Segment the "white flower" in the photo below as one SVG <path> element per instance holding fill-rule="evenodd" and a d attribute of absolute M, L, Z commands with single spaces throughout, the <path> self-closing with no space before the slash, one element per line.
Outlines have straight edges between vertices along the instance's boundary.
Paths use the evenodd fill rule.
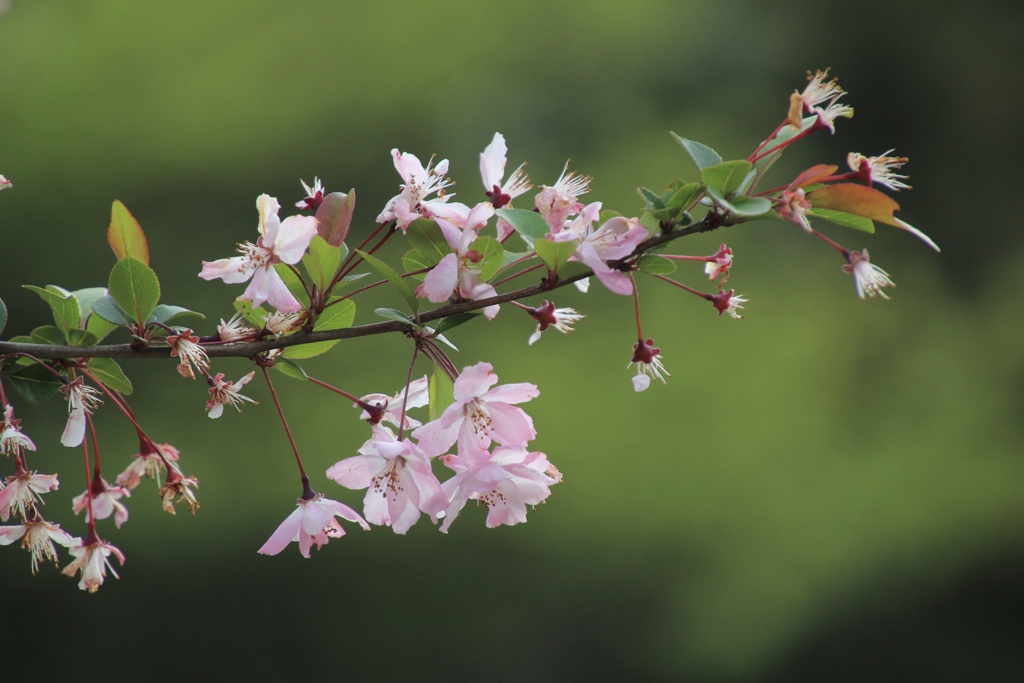
<path fill-rule="evenodd" d="M 422 217 L 433 217 L 432 208 L 447 202 L 450 196 L 443 191 L 453 183 L 445 176 L 449 163 L 446 158 L 433 167 L 432 159 L 425 168 L 418 158 L 410 153 L 402 153 L 396 147 L 392 152 L 395 167 L 404 181 L 400 193 L 390 200 L 376 220 L 380 224 L 396 219 L 398 227 L 404 232 L 413 221 Z M 438 196 L 430 198 L 436 192 Z"/>
<path fill-rule="evenodd" d="M 894 191 L 911 188 L 900 180 L 908 179 L 908 176 L 894 173 L 898 169 L 909 160 L 905 157 L 892 157 L 886 156 L 894 150 L 891 149 L 877 157 L 866 157 L 858 153 L 852 152 L 848 154 L 847 161 L 849 168 L 870 184 L 875 183 L 882 185 Z"/>
<path fill-rule="evenodd" d="M 574 331 L 574 324 L 586 316 L 571 308 L 555 308 L 552 303 L 545 300 L 539 308 L 527 309 L 531 316 L 539 322 L 537 328 L 528 340 L 528 344 L 532 345 L 541 338 L 542 333 L 550 326 L 564 334 Z"/>
<path fill-rule="evenodd" d="M 65 446 L 72 447 L 80 445 L 84 439 L 87 415 L 92 413 L 96 406 L 102 402 L 96 389 L 86 386 L 82 377 L 79 377 L 60 389 L 68 397 L 69 407 L 69 417 L 60 442 Z"/>
<path fill-rule="evenodd" d="M 81 571 L 80 589 L 95 593 L 104 580 L 108 568 L 115 578 L 119 578 L 109 558 L 112 554 L 117 558 L 120 564 L 124 565 L 124 556 L 118 548 L 100 539 L 93 534 L 91 541 L 87 544 L 80 540 L 70 546 L 69 551 L 76 559 L 63 569 L 62 573 L 68 576 L 74 576 L 76 572 Z"/>
<path fill-rule="evenodd" d="M 252 399 L 239 393 L 241 388 L 254 378 L 254 372 L 250 372 L 236 382 L 224 381 L 224 373 L 218 373 L 211 381 L 211 387 L 209 391 L 211 397 L 208 402 L 206 408 L 211 419 L 220 417 L 226 404 L 231 405 L 241 412 L 240 404 L 244 402 L 258 403 Z"/>
<path fill-rule="evenodd" d="M 491 142 L 480 156 L 480 170 L 485 191 L 495 209 L 508 205 L 514 198 L 523 194 L 532 188 L 528 178 L 521 165 L 515 170 L 506 182 L 502 183 L 506 163 L 507 151 L 504 137 L 496 132 Z"/>
<path fill-rule="evenodd" d="M 841 267 L 845 272 L 853 275 L 858 295 L 861 299 L 878 296 L 888 301 L 889 297 L 881 291 L 883 287 L 891 286 L 895 287 L 895 283 L 890 279 L 888 273 L 876 265 L 869 262 L 868 252 L 865 248 L 862 252 L 852 251 L 848 257 L 849 263 Z"/>

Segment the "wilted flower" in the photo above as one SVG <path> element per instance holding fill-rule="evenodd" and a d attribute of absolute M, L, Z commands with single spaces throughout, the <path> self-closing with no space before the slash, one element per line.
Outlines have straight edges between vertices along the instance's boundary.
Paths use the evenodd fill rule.
<path fill-rule="evenodd" d="M 193 517 L 200 506 L 191 487 L 198 487 L 198 480 L 194 477 L 184 477 L 177 469 L 169 471 L 165 485 L 158 491 L 162 499 L 162 506 L 165 511 L 175 515 L 174 503 L 184 501 Z"/>
<path fill-rule="evenodd" d="M 705 265 L 705 272 L 711 281 L 721 277 L 723 286 L 728 280 L 729 272 L 733 262 L 733 251 L 723 243 L 715 254 L 711 256 L 709 261 Z"/>
<path fill-rule="evenodd" d="M 111 555 L 117 558 L 120 564 L 124 565 L 124 556 L 119 549 L 91 533 L 84 542 L 79 539 L 69 547 L 69 551 L 76 559 L 61 571 L 64 575 L 73 577 L 77 572 L 81 571 L 80 589 L 93 593 L 97 591 L 105 579 L 107 568 L 115 578 L 119 578 L 110 560 Z"/>
<path fill-rule="evenodd" d="M 667 383 L 666 377 L 672 376 L 665 369 L 661 361 L 660 348 L 654 346 L 654 338 L 650 338 L 645 341 L 641 338 L 633 347 L 633 353 L 631 361 L 626 368 L 637 365 L 637 373 L 632 380 L 635 392 L 641 392 L 647 389 L 650 385 L 652 377 Z"/>
<path fill-rule="evenodd" d="M 99 397 L 99 393 L 96 389 L 85 385 L 83 377 L 78 377 L 68 384 L 61 387 L 61 391 L 68 397 L 69 407 L 69 417 L 61 439 L 62 444 L 68 447 L 74 447 L 80 445 L 83 441 L 86 427 L 87 415 L 92 413 L 96 406 L 102 402 Z"/>
<path fill-rule="evenodd" d="M 364 409 L 359 419 L 370 421 L 374 424 L 386 421 L 401 429 L 408 429 L 418 427 L 421 423 L 405 414 L 403 422 L 402 417 L 402 407 L 404 402 L 406 411 L 412 408 L 422 407 L 429 404 L 429 381 L 425 376 L 411 382 L 407 389 L 403 389 L 393 396 L 377 393 L 363 396 L 360 400 L 379 409 L 376 416 L 372 415 Z"/>
<path fill-rule="evenodd" d="M 737 312 L 745 307 L 741 305 L 749 301 L 742 296 L 734 294 L 734 290 L 725 291 L 721 289 L 718 294 L 710 296 L 710 300 L 720 316 L 724 313 L 728 314 L 733 318 L 738 320 L 744 317 Z"/>
<path fill-rule="evenodd" d="M 233 315 L 226 323 L 222 318 L 217 328 L 218 339 L 223 342 L 232 342 L 247 338 L 254 334 L 257 331 L 245 324 L 242 314 L 239 312 Z"/>
<path fill-rule="evenodd" d="M 13 406 L 7 404 L 4 409 L 2 422 L 0 420 L 0 453 L 8 456 L 12 455 L 19 456 L 22 449 L 35 451 L 36 447 L 30 438 L 20 430 L 20 420 L 13 418 Z"/>
<path fill-rule="evenodd" d="M 167 336 L 166 341 L 171 348 L 171 356 L 180 358 L 180 362 L 177 370 L 180 375 L 189 379 L 195 379 L 195 374 L 193 370 L 193 366 L 201 371 L 209 371 L 209 360 L 205 351 L 198 343 L 199 337 L 192 334 L 192 329 L 186 329 L 177 334 Z"/>
<path fill-rule="evenodd" d="M 128 518 L 129 513 L 125 505 L 119 501 L 123 497 L 130 497 L 131 493 L 128 489 L 120 486 L 112 486 L 102 477 L 98 476 L 93 479 L 91 486 L 91 496 L 89 489 L 73 499 L 73 509 L 76 515 L 84 510 L 89 509 L 93 520 L 105 519 L 113 514 L 116 525 L 119 529 Z M 89 501 L 91 497 L 91 507 Z"/>
<path fill-rule="evenodd" d="M 811 207 L 810 201 L 806 199 L 805 194 L 803 189 L 799 188 L 795 190 L 787 190 L 782 193 L 779 211 L 781 216 L 795 223 L 809 233 L 813 230 L 807 215 Z"/>
<path fill-rule="evenodd" d="M 425 169 L 417 157 L 410 153 L 402 153 L 397 148 L 391 150 L 395 167 L 404 181 L 400 193 L 390 200 L 376 220 L 381 224 L 395 219 L 398 227 L 404 232 L 414 220 L 424 217 L 430 218 L 434 207 L 448 201 L 449 197 L 444 190 L 453 183 L 445 176 L 449 164 L 447 159 L 441 161 L 434 167 L 432 158 Z M 436 191 L 437 197 L 429 198 Z"/>
<path fill-rule="evenodd" d="M 214 419 L 220 417 L 223 412 L 224 405 L 230 405 L 241 411 L 240 404 L 244 401 L 256 404 L 256 401 L 239 393 L 242 387 L 254 378 L 254 372 L 250 372 L 235 382 L 225 381 L 223 373 L 217 373 L 211 382 L 212 386 L 209 390 L 210 396 L 206 409 L 210 418 Z"/>
<path fill-rule="evenodd" d="M 43 475 L 33 471 L 27 471 L 19 460 L 17 470 L 13 476 L 6 477 L 6 486 L 0 490 L 0 520 L 7 522 L 12 513 L 16 512 L 23 519 L 27 519 L 27 510 L 33 508 L 37 502 L 42 503 L 41 494 L 58 489 L 59 485 L 57 474 Z"/>
<path fill-rule="evenodd" d="M 545 300 L 539 307 L 525 309 L 538 323 L 538 327 L 528 340 L 528 344 L 532 345 L 541 338 L 542 332 L 551 327 L 564 334 L 574 331 L 573 325 L 586 316 L 571 308 L 555 308 L 554 304 Z"/>
<path fill-rule="evenodd" d="M 31 556 L 32 574 L 38 573 L 40 563 L 46 561 L 57 561 L 55 542 L 67 548 L 77 543 L 81 543 L 81 539 L 74 537 L 62 530 L 58 524 L 54 524 L 44 520 L 32 507 L 27 518 L 19 525 L 6 526 L 0 527 L 0 546 L 10 544 L 20 539 L 22 547 L 30 551 Z"/>
<path fill-rule="evenodd" d="M 170 444 L 154 444 L 145 439 L 140 439 L 140 452 L 134 455 L 130 464 L 116 479 L 117 485 L 131 491 L 140 484 L 143 477 L 151 478 L 160 483 L 161 475 L 166 469 L 176 470 L 176 463 L 180 456 L 178 450 Z"/>
<path fill-rule="evenodd" d="M 845 272 L 853 275 L 858 296 L 862 299 L 878 296 L 886 300 L 890 299 L 881 289 L 890 286 L 896 287 L 894 282 L 890 278 L 888 273 L 876 265 L 870 263 L 867 248 L 861 252 L 851 251 L 848 257 L 849 264 L 841 266 Z"/>
<path fill-rule="evenodd" d="M 909 160 L 905 157 L 889 157 L 888 154 L 895 150 L 891 149 L 877 157 L 866 157 L 858 153 L 852 152 L 848 154 L 847 161 L 849 168 L 870 185 L 877 183 L 895 191 L 912 188 L 901 181 L 907 179 L 906 175 L 895 174 L 895 170 L 900 168 Z"/>

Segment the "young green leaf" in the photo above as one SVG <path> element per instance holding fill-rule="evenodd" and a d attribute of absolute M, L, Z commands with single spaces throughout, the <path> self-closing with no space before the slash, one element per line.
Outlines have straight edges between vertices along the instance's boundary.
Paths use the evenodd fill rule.
<path fill-rule="evenodd" d="M 138 221 L 132 215 L 121 201 L 115 200 L 112 207 L 111 220 L 108 230 L 108 242 L 119 261 L 124 258 L 131 257 L 136 259 L 148 266 L 150 259 L 147 240 Z"/>
<path fill-rule="evenodd" d="M 421 326 L 416 323 L 413 319 L 403 312 L 390 308 L 378 308 L 374 310 L 375 314 L 384 319 L 408 324 L 421 329 Z"/>
<path fill-rule="evenodd" d="M 445 332 L 470 321 L 481 317 L 481 311 L 476 311 L 454 314 L 442 319 L 434 329 L 435 334 L 440 335 Z"/>
<path fill-rule="evenodd" d="M 504 254 L 504 249 L 498 240 L 489 236 L 483 236 L 473 241 L 470 246 L 470 251 L 475 251 L 480 257 L 475 264 L 482 281 L 486 282 L 493 278 L 502 265 Z"/>
<path fill-rule="evenodd" d="M 276 360 L 273 367 L 290 377 L 304 381 L 308 381 L 308 376 L 301 366 L 288 358 L 279 356 Z"/>
<path fill-rule="evenodd" d="M 119 365 L 112 359 L 108 358 L 91 358 L 88 363 L 88 367 L 91 373 L 101 382 L 111 389 L 125 395 L 130 395 L 133 389 L 132 384 L 123 372 Z"/>
<path fill-rule="evenodd" d="M 424 254 L 418 250 L 412 249 L 407 252 L 403 257 L 403 267 L 407 273 L 412 273 L 416 271 L 420 271 L 434 267 L 438 262 L 433 262 Z M 424 280 L 425 274 L 423 271 L 411 276 L 419 280 Z"/>
<path fill-rule="evenodd" d="M 637 268 L 642 272 L 653 275 L 657 274 L 666 275 L 673 273 L 676 269 L 676 264 L 671 260 L 664 257 L 651 254 L 646 254 L 638 261 Z"/>
<path fill-rule="evenodd" d="M 544 262 L 550 272 L 557 275 L 563 268 L 575 251 L 579 244 L 579 240 L 575 239 L 563 242 L 554 242 L 541 238 L 536 241 L 534 246 L 538 257 Z"/>
<path fill-rule="evenodd" d="M 722 162 L 721 156 L 711 148 L 701 143 L 683 138 L 674 133 L 670 133 L 682 146 L 700 170 L 711 167 Z"/>
<path fill-rule="evenodd" d="M 834 210 L 819 208 L 814 208 L 809 214 L 820 218 L 837 225 L 869 233 L 874 233 L 875 229 L 871 219 L 865 217 Z"/>
<path fill-rule="evenodd" d="M 65 332 L 60 328 L 50 325 L 46 325 L 35 328 L 31 331 L 30 336 L 33 343 L 51 345 L 64 345 L 67 341 Z"/>
<path fill-rule="evenodd" d="M 455 400 L 453 383 L 445 372 L 436 367 L 431 376 L 429 383 L 429 415 L 431 421 L 438 419 L 447 407 L 453 404 Z"/>
<path fill-rule="evenodd" d="M 424 219 L 418 219 L 411 223 L 406 233 L 407 238 L 414 250 L 421 252 L 429 264 L 434 265 L 438 262 L 452 250 L 440 228 L 435 222 Z"/>
<path fill-rule="evenodd" d="M 333 299 L 340 302 L 326 307 L 314 323 L 313 331 L 324 331 L 349 328 L 355 319 L 356 305 L 352 300 L 341 300 Z M 316 342 L 288 347 L 282 352 L 282 357 L 294 359 L 306 359 L 321 355 L 336 345 L 341 340 L 328 340 L 330 341 Z"/>
<path fill-rule="evenodd" d="M 152 322 L 167 323 L 173 319 L 181 317 L 196 317 L 200 319 L 205 319 L 205 315 L 201 313 L 177 306 L 160 304 L 154 308 L 152 313 L 147 320 L 147 324 Z"/>
<path fill-rule="evenodd" d="M 702 179 L 709 189 L 717 190 L 722 196 L 728 198 L 739 190 L 744 181 L 753 168 L 750 162 L 742 160 L 723 162 L 702 170 Z"/>
<path fill-rule="evenodd" d="M 51 310 L 56 324 L 63 332 L 65 337 L 69 329 L 78 329 L 80 325 L 80 309 L 78 300 L 73 295 L 51 285 L 44 289 L 33 285 L 24 285 L 23 287 L 36 293 L 47 303 Z"/>
<path fill-rule="evenodd" d="M 322 291 L 333 278 L 336 273 L 341 262 L 342 254 L 341 248 L 337 246 L 332 246 L 319 235 L 316 235 L 311 242 L 308 251 L 302 258 L 302 262 L 311 281 Z"/>
<path fill-rule="evenodd" d="M 704 185 L 701 183 L 689 183 L 678 188 L 672 195 L 667 203 L 668 207 L 687 210 L 696 203 L 704 191 Z"/>
<path fill-rule="evenodd" d="M 280 263 L 276 263 L 274 268 L 288 289 L 297 300 L 301 303 L 303 307 L 308 307 L 310 303 L 309 296 L 300 277 L 295 272 L 288 264 Z"/>
<path fill-rule="evenodd" d="M 92 308 L 93 317 L 98 317 L 114 325 L 129 325 L 131 322 L 130 318 L 121 309 L 109 294 L 93 302 Z"/>
<path fill-rule="evenodd" d="M 508 222 L 520 235 L 532 250 L 535 241 L 550 232 L 550 228 L 542 216 L 538 212 L 521 209 L 497 209 L 496 215 Z"/>
<path fill-rule="evenodd" d="M 110 294 L 121 309 L 135 322 L 142 326 L 153 311 L 160 299 L 160 287 L 156 274 L 143 262 L 131 256 L 125 256 L 116 263 L 111 271 L 108 287 Z"/>
<path fill-rule="evenodd" d="M 418 310 L 418 300 L 410 287 L 397 272 L 388 265 L 379 259 L 369 254 L 359 250 L 355 250 L 367 263 L 385 277 L 392 286 L 406 301 L 414 313 Z"/>
<path fill-rule="evenodd" d="M 95 346 L 99 340 L 92 332 L 80 329 L 70 329 L 67 334 L 68 344 L 72 346 Z"/>

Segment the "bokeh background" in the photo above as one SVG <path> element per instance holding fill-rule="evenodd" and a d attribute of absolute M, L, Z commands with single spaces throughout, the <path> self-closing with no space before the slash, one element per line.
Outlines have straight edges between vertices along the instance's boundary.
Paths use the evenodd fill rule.
<path fill-rule="evenodd" d="M 686 240 L 690 253 L 711 253 L 724 238 L 738 254 L 730 285 L 750 299 L 744 321 L 717 319 L 706 303 L 655 282 L 643 283 L 644 330 L 657 338 L 672 379 L 634 395 L 626 366 L 633 341 L 630 301 L 599 291 L 555 299 L 589 314 L 571 337 L 550 334 L 528 350 L 531 320 L 514 310 L 452 332 L 462 365 L 490 359 L 502 381 L 536 381 L 542 394 L 530 407 L 540 433 L 537 442 L 566 477 L 524 526 L 486 530 L 482 510 L 467 510 L 446 537 L 423 521 L 404 538 L 384 529 L 350 534 L 305 561 L 293 547 L 271 559 L 255 552 L 292 508 L 299 491 L 293 463 L 264 387 L 251 392 L 263 405 L 210 422 L 203 413 L 206 387 L 181 380 L 170 365 L 137 360 L 126 368 L 137 387 L 132 406 L 156 439 L 173 442 L 200 483 L 200 515 L 161 513 L 154 486 L 137 488 L 126 526 L 100 530 L 128 554 L 121 578 L 86 596 L 50 565 L 33 579 L 24 551 L 0 551 L 0 621 L 10 652 L 6 674 L 80 675 L 83 667 L 149 680 L 323 676 L 381 680 L 1024 681 L 1024 380 L 1019 297 L 1024 249 L 1012 187 L 1021 145 L 1023 7 L 1018 3 L 727 1 L 332 2 L 325 0 L 147 3 L 110 0 L 12 0 L 0 18 L 0 169 L 15 185 L 0 196 L 0 294 L 11 310 L 5 338 L 50 320 L 39 299 L 19 285 L 101 286 L 114 260 L 104 240 L 112 199 L 125 201 L 147 232 L 165 301 L 207 312 L 206 333 L 241 289 L 197 279 L 201 261 L 222 257 L 256 233 L 255 196 L 266 191 L 288 206 L 316 174 L 333 190 L 358 189 L 355 238 L 364 234 L 399 182 L 388 155 L 391 147 L 450 158 L 460 200 L 478 202 L 477 156 L 497 129 L 507 136 L 512 166 L 526 159 L 535 182 L 552 182 L 567 159 L 595 179 L 591 197 L 630 215 L 640 208 L 634 189 L 696 174 L 667 131 L 706 142 L 728 157 L 742 157 L 778 123 L 807 69 L 833 67 L 858 115 L 787 155 L 772 177 L 782 182 L 813 162 L 843 163 L 847 151 L 906 154 L 914 191 L 901 193 L 902 216 L 944 247 L 938 256 L 907 234 L 883 227 L 873 236 L 823 228 L 852 248 L 865 248 L 899 283 L 891 302 L 858 300 L 836 254 L 785 223 L 761 223 Z M 362 499 L 317 474 L 358 447 L 368 434 L 348 403 L 283 377 L 277 381 L 316 487 L 355 506 Z M 402 338 L 347 342 L 308 368 L 357 394 L 394 390 L 404 378 L 409 349 Z M 40 449 L 34 465 L 63 477 L 45 512 L 80 534 L 68 502 L 82 487 L 78 452 L 59 447 L 63 406 L 16 407 Z M 136 449 L 131 430 L 107 407 L 97 417 L 108 471 L 119 471 Z M 401 303 L 386 291 L 360 304 L 364 322 L 374 306 Z M 250 369 L 238 359 L 217 364 L 231 377 Z M 700 268 L 681 276 L 699 287 Z"/>

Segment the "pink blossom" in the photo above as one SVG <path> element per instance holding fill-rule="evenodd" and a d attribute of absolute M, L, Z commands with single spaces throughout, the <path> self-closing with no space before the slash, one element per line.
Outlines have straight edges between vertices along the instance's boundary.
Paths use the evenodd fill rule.
<path fill-rule="evenodd" d="M 302 179 L 300 181 L 306 193 L 304 198 L 294 205 L 301 210 L 317 210 L 323 201 L 325 193 L 324 188 L 318 177 L 315 177 L 313 187 L 309 186 Z"/>
<path fill-rule="evenodd" d="M 456 472 L 455 476 L 444 483 L 443 489 L 450 502 L 440 530 L 446 532 L 468 500 L 476 500 L 484 503 L 489 508 L 485 526 L 492 528 L 503 524 L 514 525 L 526 521 L 527 507 L 542 503 L 549 495 L 551 486 L 561 481 L 561 475 L 547 459 L 545 454 L 520 448 L 497 447 L 491 453 L 485 449 L 473 448 L 467 451 L 460 450 L 458 456 L 442 456 L 442 462 Z"/>
<path fill-rule="evenodd" d="M 573 172 L 566 174 L 568 167 L 568 161 L 560 177 L 553 186 L 542 186 L 535 199 L 535 205 L 540 214 L 544 217 L 553 232 L 560 231 L 569 216 L 579 213 L 583 208 L 583 204 L 578 201 L 577 197 L 589 192 L 589 184 L 593 178 L 586 176 L 581 176 Z"/>
<path fill-rule="evenodd" d="M 209 362 L 206 352 L 198 343 L 199 337 L 192 334 L 192 329 L 185 329 L 178 334 L 168 335 L 165 342 L 171 347 L 171 356 L 180 358 L 180 362 L 177 370 L 180 375 L 189 379 L 195 379 L 194 367 L 202 372 L 209 371 Z"/>
<path fill-rule="evenodd" d="M 545 300 L 540 307 L 527 309 L 528 313 L 538 322 L 537 328 L 528 340 L 528 344 L 532 345 L 541 338 L 542 332 L 551 327 L 564 334 L 574 331 L 574 324 L 586 316 L 571 308 L 555 308 L 554 304 Z"/>
<path fill-rule="evenodd" d="M 652 377 L 667 383 L 666 377 L 672 376 L 665 369 L 661 361 L 660 348 L 654 346 L 654 341 L 651 337 L 645 341 L 641 339 L 633 346 L 633 353 L 631 361 L 627 368 L 636 365 L 637 373 L 632 380 L 635 392 L 641 392 L 647 389 L 650 385 Z"/>
<path fill-rule="evenodd" d="M 376 424 L 382 421 L 388 422 L 401 429 L 409 429 L 419 427 L 421 423 L 405 414 L 403 421 L 402 409 L 403 403 L 406 410 L 429 405 L 429 381 L 425 376 L 412 382 L 393 396 L 377 393 L 362 396 L 360 400 L 365 403 L 380 409 L 376 418 L 364 409 L 359 419 L 370 421 Z"/>
<path fill-rule="evenodd" d="M 7 189 L 12 187 L 12 183 L 4 176 L 0 174 L 0 191 Z"/>
<path fill-rule="evenodd" d="M 102 402 L 99 397 L 99 393 L 96 389 L 85 385 L 83 377 L 79 377 L 68 384 L 61 387 L 61 391 L 68 397 L 69 407 L 69 417 L 60 442 L 67 447 L 74 447 L 80 445 L 84 439 L 87 419 L 87 415 L 92 413 L 96 406 Z"/>
<path fill-rule="evenodd" d="M 383 223 L 393 220 L 397 220 L 397 226 L 404 232 L 413 221 L 419 218 L 432 218 L 435 207 L 444 204 L 452 195 L 445 195 L 445 189 L 453 183 L 445 176 L 448 169 L 448 159 L 443 160 L 433 168 L 431 159 L 426 168 L 414 154 L 401 152 L 397 148 L 391 150 L 395 167 L 404 181 L 400 193 L 391 199 L 377 218 L 377 223 Z M 430 198 L 436 192 L 438 196 Z"/>
<path fill-rule="evenodd" d="M 253 379 L 255 372 L 250 372 L 235 382 L 225 381 L 223 373 L 218 373 L 211 381 L 212 385 L 209 390 L 210 396 L 206 409 L 210 418 L 214 419 L 221 416 L 225 405 L 230 405 L 240 412 L 242 402 L 248 402 L 256 404 L 257 402 L 249 397 L 243 395 L 239 392 L 243 386 Z"/>
<path fill-rule="evenodd" d="M 636 218 L 613 217 L 595 230 L 592 223 L 599 217 L 601 202 L 595 202 L 585 207 L 577 218 L 564 228 L 549 234 L 547 238 L 561 242 L 579 238 L 578 245 L 571 259 L 582 262 L 593 270 L 598 279 L 612 292 L 629 296 L 633 290 L 632 281 L 621 271 L 610 267 L 607 263 L 630 256 L 638 245 L 649 237 L 649 231 Z"/>
<path fill-rule="evenodd" d="M 294 312 L 301 309 L 301 304 L 290 292 L 284 282 L 274 268 L 276 263 L 295 264 L 300 260 L 317 232 L 317 223 L 314 216 L 291 216 L 282 221 L 278 217 L 280 206 L 275 198 L 262 194 L 257 200 L 257 207 L 260 215 L 259 230 L 261 235 L 256 244 L 246 243 L 238 245 L 241 256 L 203 263 L 203 268 L 199 276 L 205 280 L 220 279 L 227 283 L 239 283 L 252 280 L 240 299 L 252 301 L 254 308 L 266 301 L 279 311 Z"/>
<path fill-rule="evenodd" d="M 13 418 L 13 406 L 8 404 L 4 408 L 2 421 L 0 421 L 0 454 L 18 456 L 23 449 L 35 451 L 36 447 L 32 440 L 20 430 L 20 420 Z"/>
<path fill-rule="evenodd" d="M 34 507 L 37 503 L 42 503 L 41 494 L 58 489 L 59 485 L 57 474 L 41 475 L 34 471 L 27 471 L 19 462 L 15 474 L 6 478 L 6 487 L 0 490 L 0 520 L 5 522 L 9 520 L 11 513 L 15 512 L 23 519 L 27 519 L 27 511 Z"/>
<path fill-rule="evenodd" d="M 79 588 L 95 594 L 105 579 L 107 568 L 115 578 L 119 578 L 110 560 L 111 554 L 118 559 L 120 565 L 124 565 L 124 556 L 118 548 L 92 534 L 92 541 L 88 537 L 85 542 L 75 538 L 76 543 L 70 546 L 69 551 L 76 559 L 61 571 L 64 575 L 73 576 L 81 570 L 81 578 L 79 584 Z"/>
<path fill-rule="evenodd" d="M 485 192 L 495 209 L 499 209 L 509 204 L 514 198 L 523 194 L 532 188 L 527 175 L 523 170 L 524 165 L 520 165 L 512 174 L 508 180 L 503 183 L 507 154 L 507 149 L 504 137 L 496 132 L 491 142 L 480 156 L 480 170 Z"/>
<path fill-rule="evenodd" d="M 849 264 L 841 266 L 844 272 L 853 275 L 858 296 L 862 299 L 878 296 L 889 301 L 889 297 L 881 289 L 891 286 L 895 288 L 895 284 L 890 278 L 888 273 L 876 265 L 870 262 L 868 252 L 865 248 L 862 252 L 853 251 L 848 255 Z"/>
<path fill-rule="evenodd" d="M 447 255 L 425 275 L 423 283 L 416 289 L 416 295 L 436 303 L 446 302 L 454 295 L 470 300 L 477 300 L 496 296 L 497 292 L 494 287 L 481 280 L 479 262 L 482 255 L 470 247 L 478 236 L 478 232 L 495 213 L 492 204 L 484 202 L 473 207 L 466 220 L 465 226 L 461 229 L 445 219 L 435 217 L 435 221 L 441 229 L 449 245 L 456 252 Z M 497 304 L 483 308 L 484 316 L 492 320 L 501 309 Z"/>
<path fill-rule="evenodd" d="M 811 232 L 812 227 L 807 216 L 811 208 L 811 202 L 805 198 L 805 194 L 803 189 L 799 188 L 795 190 L 787 190 L 782 193 L 779 212 L 782 217 L 795 223 L 801 227 L 807 232 Z"/>
<path fill-rule="evenodd" d="M 172 470 L 177 470 L 176 463 L 180 456 L 178 450 L 170 444 L 153 444 L 143 439 L 140 443 L 140 452 L 132 456 L 132 460 L 128 467 L 116 477 L 117 485 L 131 491 L 140 484 L 143 477 L 151 478 L 160 483 L 161 474 L 167 469 L 166 462 Z"/>
<path fill-rule="evenodd" d="M 728 280 L 729 272 L 733 262 L 733 251 L 723 243 L 715 254 L 713 254 L 705 265 L 705 272 L 711 281 L 721 277 L 723 286 Z"/>
<path fill-rule="evenodd" d="M 454 401 L 438 419 L 419 428 L 412 434 L 426 453 L 439 456 L 458 440 L 460 451 L 472 448 L 488 448 L 493 440 L 502 445 L 520 448 L 537 435 L 532 420 L 522 409 L 513 405 L 531 400 L 540 394 L 536 386 L 528 383 L 510 384 L 494 386 L 499 380 L 490 363 L 482 362 L 464 369 L 454 383 Z"/>
<path fill-rule="evenodd" d="M 91 486 L 91 508 L 89 504 L 90 491 L 84 492 L 73 499 L 73 511 L 77 514 L 90 508 L 93 520 L 104 519 L 114 515 L 116 525 L 119 529 L 128 518 L 129 513 L 125 505 L 119 501 L 123 497 L 130 497 L 131 493 L 128 489 L 120 486 L 111 486 L 103 477 L 95 477 Z"/>
<path fill-rule="evenodd" d="M 324 498 L 322 494 L 316 493 L 309 499 L 298 499 L 296 510 L 291 513 L 259 550 L 259 554 L 276 555 L 293 542 L 298 542 L 300 553 L 309 559 L 311 547 L 315 544 L 318 550 L 332 538 L 340 538 L 346 533 L 334 517 L 339 516 L 345 520 L 357 523 L 365 530 L 370 530 L 369 526 L 361 516 L 349 507 L 339 502 Z"/>
<path fill-rule="evenodd" d="M 58 524 L 53 524 L 41 518 L 33 509 L 28 518 L 22 524 L 0 527 L 0 546 L 8 545 L 20 539 L 22 547 L 30 551 L 31 556 L 32 574 L 38 573 L 40 563 L 46 561 L 58 561 L 54 542 L 66 547 L 81 543 L 81 539 L 74 537 L 62 530 Z"/>
<path fill-rule="evenodd" d="M 391 526 L 395 533 L 405 534 L 419 518 L 422 511 L 434 519 L 447 507 L 447 500 L 437 479 L 432 472 L 429 458 L 421 448 L 408 439 L 398 440 L 387 428 L 376 428 L 371 439 L 359 449 L 360 455 L 340 461 L 327 470 L 327 477 L 350 489 L 356 490 L 367 489 L 364 499 L 364 513 L 368 521 L 378 525 Z"/>

